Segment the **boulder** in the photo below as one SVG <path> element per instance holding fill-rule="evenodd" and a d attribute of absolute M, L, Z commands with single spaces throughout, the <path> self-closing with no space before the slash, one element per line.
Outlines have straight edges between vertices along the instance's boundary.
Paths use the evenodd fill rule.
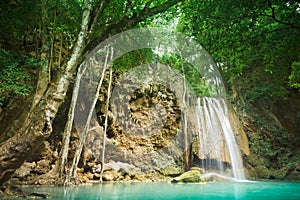
<path fill-rule="evenodd" d="M 94 176 L 91 172 L 87 172 L 85 175 L 89 180 L 94 180 Z"/>
<path fill-rule="evenodd" d="M 206 182 L 210 182 L 214 181 L 219 182 L 234 181 L 236 180 L 232 177 L 224 175 L 217 173 L 212 172 L 210 173 L 206 173 L 201 176 L 202 180 L 204 180 Z"/>
<path fill-rule="evenodd" d="M 143 182 L 147 181 L 147 178 L 143 175 L 145 174 L 135 174 L 132 178 L 132 180 Z"/>
<path fill-rule="evenodd" d="M 119 174 L 116 170 L 112 170 L 110 171 L 106 171 L 104 172 L 102 177 L 103 181 L 115 181 L 119 178 Z"/>
<path fill-rule="evenodd" d="M 117 161 L 119 162 L 110 161 L 112 162 L 110 162 L 105 164 L 104 167 L 104 171 L 109 171 L 114 170 L 121 173 L 123 175 L 130 174 L 128 175 L 133 175 L 141 173 L 141 169 L 134 166 L 134 165 L 127 163 Z"/>
<path fill-rule="evenodd" d="M 179 175 L 183 173 L 183 170 L 181 168 L 173 166 L 169 166 L 171 167 L 167 167 L 159 170 L 162 174 L 162 175 L 166 176 L 170 176 L 173 177 Z"/>
<path fill-rule="evenodd" d="M 199 170 L 192 170 L 185 172 L 179 176 L 171 180 L 173 181 L 170 182 L 177 183 L 193 183 L 204 182 L 201 177 L 201 174 Z"/>

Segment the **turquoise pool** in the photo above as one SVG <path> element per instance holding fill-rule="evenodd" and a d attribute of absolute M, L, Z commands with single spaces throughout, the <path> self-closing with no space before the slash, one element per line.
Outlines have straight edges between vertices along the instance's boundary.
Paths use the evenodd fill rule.
<path fill-rule="evenodd" d="M 210 200 L 217 199 L 251 199 L 256 200 L 265 199 L 269 199 L 273 200 L 278 199 L 282 199 L 286 200 L 291 199 L 300 199 L 300 182 L 260 182 L 211 182 L 204 184 L 174 184 L 161 182 L 147 183 L 108 183 L 67 187 L 47 187 L 43 186 L 37 187 L 25 187 L 23 191 L 30 192 L 42 192 L 49 193 L 49 199 L 84 200 L 132 200 L 163 199 L 187 199 L 191 200 L 200 199 Z"/>

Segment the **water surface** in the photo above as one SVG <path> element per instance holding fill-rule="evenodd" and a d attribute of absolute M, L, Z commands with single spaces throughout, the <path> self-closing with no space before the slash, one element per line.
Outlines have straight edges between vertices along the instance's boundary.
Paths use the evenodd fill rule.
<path fill-rule="evenodd" d="M 52 200 L 56 199 L 77 200 L 120 200 L 118 199 L 127 200 L 137 200 L 160 199 L 171 199 L 180 200 L 187 199 L 191 200 L 202 199 L 210 200 L 217 199 L 252 199 L 256 200 L 265 199 L 272 199 L 270 200 L 282 199 L 286 200 L 291 199 L 300 199 L 300 182 L 211 182 L 204 184 L 175 184 L 160 182 L 155 182 L 153 183 L 108 183 L 67 187 L 58 187 L 54 186 L 50 187 L 43 186 L 39 187 L 25 187 L 23 191 L 30 192 L 42 192 L 49 193 L 49 199 Z"/>

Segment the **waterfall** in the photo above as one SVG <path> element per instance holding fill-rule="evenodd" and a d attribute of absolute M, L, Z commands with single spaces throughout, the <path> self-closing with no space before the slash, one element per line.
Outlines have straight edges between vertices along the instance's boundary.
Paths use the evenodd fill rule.
<path fill-rule="evenodd" d="M 199 141 L 198 155 L 201 162 L 201 167 L 207 172 L 217 172 L 221 175 L 225 175 L 226 171 L 226 167 L 231 166 L 232 175 L 234 179 L 239 180 L 246 179 L 243 170 L 243 166 L 242 157 L 240 152 L 239 147 L 236 141 L 233 128 L 230 122 L 228 114 L 228 110 L 226 102 L 223 98 L 216 98 L 203 97 L 197 98 L 196 117 L 198 129 L 198 143 Z"/>

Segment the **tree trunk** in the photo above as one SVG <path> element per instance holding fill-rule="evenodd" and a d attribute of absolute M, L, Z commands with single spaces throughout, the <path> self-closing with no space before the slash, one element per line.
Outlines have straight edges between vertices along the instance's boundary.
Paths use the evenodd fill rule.
<path fill-rule="evenodd" d="M 83 14 L 81 28 L 70 59 L 65 70 L 57 81 L 47 88 L 46 92 L 42 95 L 39 91 L 33 103 L 31 111 L 28 114 L 24 122 L 19 127 L 17 132 L 11 135 L 15 135 L 3 143 L 0 148 L 0 186 L 4 184 L 23 163 L 27 157 L 32 156 L 35 151 L 39 148 L 42 143 L 52 132 L 52 122 L 55 117 L 59 107 L 63 102 L 70 84 L 73 74 L 76 70 L 79 59 L 84 48 L 84 38 L 86 37 L 88 30 L 88 25 L 91 9 L 91 2 L 87 1 L 85 7 Z M 39 78 L 44 79 L 44 76 Z M 41 82 L 45 82 L 43 79 Z"/>
<path fill-rule="evenodd" d="M 102 182 L 103 173 L 104 169 L 105 159 L 106 139 L 106 136 L 108 124 L 108 113 L 109 109 L 110 93 L 112 81 L 112 66 L 110 66 L 109 71 L 109 82 L 107 96 L 106 103 L 105 116 L 105 120 L 103 136 L 103 143 L 102 152 L 101 161 L 102 165 L 100 175 L 100 182 Z M 112 48 L 111 57 L 113 57 L 113 50 Z"/>
<path fill-rule="evenodd" d="M 69 109 L 68 117 L 62 138 L 62 148 L 60 152 L 59 156 L 54 169 L 53 170 L 54 176 L 57 176 L 57 181 L 59 182 L 63 182 L 64 177 L 66 170 L 66 165 L 68 154 L 70 139 L 74 116 L 74 112 L 77 101 L 79 89 L 81 78 L 84 73 L 86 69 L 85 65 L 82 70 L 77 73 L 77 76 L 73 91 L 72 98 Z"/>

